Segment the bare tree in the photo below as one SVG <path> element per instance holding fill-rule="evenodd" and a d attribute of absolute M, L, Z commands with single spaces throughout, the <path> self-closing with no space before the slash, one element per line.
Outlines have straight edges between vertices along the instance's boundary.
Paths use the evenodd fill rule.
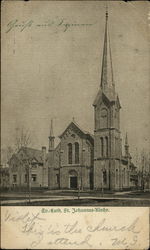
<path fill-rule="evenodd" d="M 18 128 L 16 129 L 15 144 L 15 148 L 17 152 L 21 147 L 26 147 L 30 145 L 31 145 L 31 135 L 29 130 L 22 127 L 23 128 Z"/>
<path fill-rule="evenodd" d="M 3 166 L 7 165 L 7 164 L 9 161 L 14 152 L 14 151 L 13 147 L 9 146 L 6 147 L 1 149 L 1 165 Z"/>
<path fill-rule="evenodd" d="M 144 191 L 146 185 L 149 186 L 150 172 L 150 152 L 147 152 L 143 149 L 141 153 L 141 167 L 142 183 L 142 187 Z"/>
<path fill-rule="evenodd" d="M 14 152 L 14 149 L 10 146 L 8 146 L 6 150 L 7 163 L 9 161 L 12 156 Z"/>

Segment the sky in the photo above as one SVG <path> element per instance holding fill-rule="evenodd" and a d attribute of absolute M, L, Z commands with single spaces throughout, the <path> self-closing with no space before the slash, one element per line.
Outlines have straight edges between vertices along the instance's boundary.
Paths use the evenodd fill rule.
<path fill-rule="evenodd" d="M 13 144 L 17 128 L 22 128 L 29 129 L 32 137 L 32 146 L 39 149 L 44 145 L 48 147 L 48 140 L 50 125 L 50 120 L 53 119 L 55 137 L 58 144 L 58 137 L 74 117 L 76 122 L 85 130 L 93 133 L 94 125 L 94 109 L 92 105 L 100 85 L 105 19 L 105 7 L 106 3 L 103 1 L 55 1 L 7 1 L 2 3 L 2 73 L 1 80 L 2 84 L 1 91 L 2 95 L 1 106 L 2 111 L 1 138 L 2 149 Z M 113 65 L 113 71 L 116 89 L 119 95 L 122 108 L 121 111 L 121 129 L 123 142 L 127 131 L 131 155 L 135 157 L 136 147 L 139 152 L 143 149 L 149 150 L 150 142 L 149 133 L 150 135 L 150 77 L 149 73 L 150 63 L 149 57 L 148 16 L 148 2 L 144 1 L 127 2 L 121 1 L 108 1 L 109 25 Z"/>

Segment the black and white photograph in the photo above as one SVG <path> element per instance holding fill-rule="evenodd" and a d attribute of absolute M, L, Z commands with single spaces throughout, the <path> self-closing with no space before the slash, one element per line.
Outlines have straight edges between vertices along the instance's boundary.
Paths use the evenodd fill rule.
<path fill-rule="evenodd" d="M 0 195 L 1 209 L 1 249 L 70 249 L 68 250 L 105 249 L 140 250 L 149 249 L 149 218 L 150 196 L 150 91 L 149 24 L 150 18 L 148 1 L 87 1 L 21 0 L 3 0 L 1 6 L 1 138 Z"/>
<path fill-rule="evenodd" d="M 1 206 L 124 206 L 150 206 L 150 101 L 149 68 L 148 1 L 9 1 L 3 1 L 2 6 L 2 92 L 1 108 L 2 113 L 1 140 L 1 180 Z"/>

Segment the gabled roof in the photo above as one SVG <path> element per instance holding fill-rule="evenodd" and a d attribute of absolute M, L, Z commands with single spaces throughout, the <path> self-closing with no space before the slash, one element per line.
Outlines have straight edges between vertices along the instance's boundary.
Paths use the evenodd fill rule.
<path fill-rule="evenodd" d="M 103 91 L 100 89 L 99 90 L 94 101 L 93 106 L 96 106 L 101 98 L 104 100 L 106 100 L 107 103 L 110 103 L 110 101 Z"/>
<path fill-rule="evenodd" d="M 111 93 L 110 91 L 106 92 L 107 91 L 102 91 L 100 88 L 99 90 L 93 104 L 93 106 L 97 106 L 98 103 L 101 98 L 102 98 L 103 102 L 104 101 L 110 105 L 112 104 L 110 103 L 116 103 L 119 109 L 121 108 L 121 107 L 118 95 L 115 93 Z"/>
<path fill-rule="evenodd" d="M 67 131 L 67 130 L 72 129 L 76 132 L 78 131 L 78 134 L 79 132 L 81 136 L 86 136 L 87 138 L 88 139 L 92 141 L 94 140 L 94 136 L 90 133 L 80 128 L 78 124 L 74 121 L 73 121 L 71 122 L 70 122 L 66 129 L 64 131 L 59 137 L 61 139 L 63 136 Z"/>
<path fill-rule="evenodd" d="M 40 150 L 35 149 L 27 147 L 21 147 L 19 151 L 15 154 L 15 158 L 16 156 L 19 160 L 26 159 L 33 159 L 31 160 L 36 161 L 40 163 L 44 162 L 43 161 L 42 156 L 42 151 Z M 23 155 L 20 153 L 23 152 Z"/>

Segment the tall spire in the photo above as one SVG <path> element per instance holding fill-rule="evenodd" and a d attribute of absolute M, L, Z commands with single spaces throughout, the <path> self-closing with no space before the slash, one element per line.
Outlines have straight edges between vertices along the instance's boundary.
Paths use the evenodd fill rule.
<path fill-rule="evenodd" d="M 49 152 L 53 151 L 54 149 L 54 140 L 55 138 L 53 132 L 53 120 L 51 119 L 50 131 L 49 140 Z"/>
<path fill-rule="evenodd" d="M 108 10 L 107 1 L 106 4 L 106 14 L 105 29 L 104 42 L 103 53 L 102 64 L 101 81 L 100 85 L 102 90 L 108 92 L 109 92 L 109 89 L 112 94 L 112 89 L 114 93 L 114 85 L 113 76 L 112 59 L 111 52 L 110 41 L 108 27 Z"/>

